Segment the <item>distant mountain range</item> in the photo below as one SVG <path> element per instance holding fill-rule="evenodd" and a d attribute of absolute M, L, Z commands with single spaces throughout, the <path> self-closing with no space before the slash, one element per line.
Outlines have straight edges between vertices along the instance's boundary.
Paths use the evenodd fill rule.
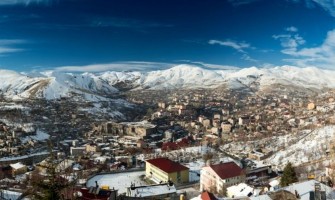
<path fill-rule="evenodd" d="M 14 71 L 4 70 L 0 70 L 0 94 L 8 98 L 16 99 L 37 98 L 55 99 L 63 97 L 77 96 L 86 100 L 93 101 L 103 100 L 120 91 L 146 89 L 144 90 L 179 89 L 187 89 L 214 88 L 222 86 L 232 89 L 249 89 L 255 91 L 259 91 L 268 89 L 275 85 L 294 87 L 316 90 L 327 88 L 335 88 L 335 71 L 316 68 L 302 68 L 287 66 L 268 68 L 258 68 L 254 67 L 248 68 L 221 70 L 211 70 L 189 65 L 178 65 L 170 69 L 147 72 L 117 72 L 111 71 L 100 73 L 86 73 L 78 74 L 53 71 L 48 71 L 37 73 L 18 73 Z"/>

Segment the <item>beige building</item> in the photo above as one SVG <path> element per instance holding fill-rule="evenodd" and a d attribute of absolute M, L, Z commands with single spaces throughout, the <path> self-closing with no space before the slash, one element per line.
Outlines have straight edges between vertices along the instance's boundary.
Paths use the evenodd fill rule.
<path fill-rule="evenodd" d="M 221 124 L 222 132 L 223 133 L 230 133 L 232 128 L 232 125 L 229 123 L 223 123 Z"/>
<path fill-rule="evenodd" d="M 307 106 L 308 111 L 309 110 L 312 110 L 316 108 L 316 105 L 313 103 L 309 103 Z"/>
<path fill-rule="evenodd" d="M 208 119 L 204 119 L 202 123 L 204 125 L 202 126 L 209 127 L 210 127 L 211 123 L 212 122 Z"/>
<path fill-rule="evenodd" d="M 99 152 L 101 150 L 99 146 L 96 144 L 86 144 L 85 148 L 86 146 L 86 152 Z"/>
<path fill-rule="evenodd" d="M 94 125 L 93 130 L 95 132 L 107 134 L 122 136 L 123 135 L 128 135 L 144 137 L 156 132 L 156 126 L 147 121 L 142 121 L 140 122 L 121 122 L 123 123 L 110 122 L 104 123 L 100 125 Z"/>
<path fill-rule="evenodd" d="M 153 180 L 158 183 L 161 182 L 166 182 L 171 181 L 175 184 L 188 183 L 189 181 L 189 168 L 186 167 L 176 162 L 170 160 L 166 158 L 158 158 L 154 159 L 151 159 L 146 161 L 146 177 L 147 177 Z"/>
<path fill-rule="evenodd" d="M 161 108 L 165 109 L 166 107 L 166 103 L 163 102 L 159 102 L 158 105 L 159 108 Z"/>
<path fill-rule="evenodd" d="M 201 123 L 203 123 L 203 120 L 207 118 L 206 117 L 202 115 L 201 114 L 198 118 L 198 121 Z"/>
<path fill-rule="evenodd" d="M 142 138 L 150 135 L 151 134 L 155 133 L 156 129 L 156 126 L 146 121 L 142 121 L 140 122 L 125 122 L 119 123 L 119 133 L 121 133 L 124 135 L 129 135 L 142 137 Z"/>
<path fill-rule="evenodd" d="M 216 119 L 221 120 L 222 119 L 220 114 L 214 114 L 213 119 Z"/>
<path fill-rule="evenodd" d="M 17 162 L 19 163 L 11 164 L 10 165 L 11 169 L 12 167 L 12 175 L 15 176 L 21 174 L 23 174 L 27 172 L 27 166 L 22 164 L 23 163 Z"/>

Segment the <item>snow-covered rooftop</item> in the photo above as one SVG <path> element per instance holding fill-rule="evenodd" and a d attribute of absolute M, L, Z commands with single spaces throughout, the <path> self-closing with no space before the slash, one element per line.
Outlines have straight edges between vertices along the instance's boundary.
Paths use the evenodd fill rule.
<path fill-rule="evenodd" d="M 310 181 L 301 182 L 292 184 L 292 185 L 282 188 L 282 190 L 286 190 L 294 194 L 295 194 L 295 191 L 297 191 L 299 195 L 301 200 L 310 200 L 310 192 L 315 190 L 315 185 L 316 183 L 320 184 L 321 188 L 321 191 L 325 191 L 327 199 L 335 199 L 335 193 L 334 189 L 319 182 L 314 180 L 308 180 Z"/>
<path fill-rule="evenodd" d="M 251 196 L 253 194 L 254 188 L 251 187 L 244 183 L 240 183 L 240 184 L 232 186 L 227 188 L 227 194 L 231 197 L 242 197 Z"/>
<path fill-rule="evenodd" d="M 11 167 L 16 170 L 19 169 L 23 168 L 26 166 L 19 162 L 18 163 L 12 164 L 10 164 Z"/>

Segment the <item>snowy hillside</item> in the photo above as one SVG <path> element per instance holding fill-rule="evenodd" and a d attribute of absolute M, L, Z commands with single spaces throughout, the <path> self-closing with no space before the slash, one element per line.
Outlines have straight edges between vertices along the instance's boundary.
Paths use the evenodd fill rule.
<path fill-rule="evenodd" d="M 115 88 L 99 77 L 98 77 L 93 74 L 86 73 L 78 75 L 66 73 L 57 73 L 52 71 L 42 72 L 39 74 L 34 74 L 33 76 L 16 73 L 15 71 L 1 70 L 0 73 L 0 93 L 6 97 L 14 99 L 37 98 L 56 99 L 62 97 L 67 97 L 74 94 L 80 95 L 87 100 L 102 100 L 104 99 L 103 95 L 118 92 Z"/>
<path fill-rule="evenodd" d="M 92 101 L 97 101 L 102 100 L 120 90 L 143 89 L 153 89 L 151 90 L 185 88 L 189 89 L 200 88 L 214 88 L 224 85 L 232 89 L 251 88 L 256 90 L 260 90 L 276 84 L 318 89 L 325 88 L 335 88 L 335 71 L 323 70 L 316 68 L 301 68 L 289 66 L 276 67 L 272 68 L 258 68 L 254 67 L 241 69 L 219 70 L 211 70 L 189 65 L 178 65 L 170 69 L 147 72 L 107 72 L 94 74 L 90 73 L 75 74 L 71 73 L 65 73 L 54 71 L 48 71 L 37 73 L 19 73 L 7 70 L 0 70 L 0 93 L 6 97 L 15 99 L 36 98 L 41 98 L 52 99 L 74 95 L 80 96 L 84 99 Z"/>
<path fill-rule="evenodd" d="M 266 162 L 275 166 L 279 166 L 279 168 L 283 168 L 288 162 L 294 163 L 294 165 L 298 165 L 325 158 L 326 152 L 329 148 L 330 140 L 331 138 L 335 137 L 335 126 L 327 126 L 322 128 L 312 131 L 300 140 L 293 144 L 289 144 L 286 139 L 286 148 L 282 150 L 277 152 L 272 156 L 266 160 Z"/>

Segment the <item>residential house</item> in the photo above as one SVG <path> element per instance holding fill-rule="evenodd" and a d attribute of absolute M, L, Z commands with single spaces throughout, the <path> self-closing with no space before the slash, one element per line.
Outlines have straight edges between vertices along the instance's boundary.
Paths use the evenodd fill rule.
<path fill-rule="evenodd" d="M 119 131 L 122 132 L 123 130 L 123 134 L 129 135 L 143 137 L 141 138 L 146 137 L 156 132 L 156 126 L 147 121 L 143 121 L 139 122 L 123 122 L 118 124 L 121 125 L 122 125 L 122 130 Z"/>
<path fill-rule="evenodd" d="M 207 118 L 205 116 L 201 115 L 198 117 L 198 121 L 201 123 L 203 123 L 203 119 L 204 120 Z"/>
<path fill-rule="evenodd" d="M 313 103 L 309 103 L 307 106 L 308 111 L 309 110 L 312 110 L 316 108 L 316 105 Z"/>
<path fill-rule="evenodd" d="M 219 127 L 220 125 L 220 119 L 216 118 L 214 118 L 212 122 L 212 126 L 215 127 Z"/>
<path fill-rule="evenodd" d="M 239 118 L 239 123 L 238 121 L 239 125 L 245 125 L 250 123 L 254 123 L 255 121 L 255 117 L 253 116 L 243 116 Z"/>
<path fill-rule="evenodd" d="M 99 146 L 96 144 L 86 144 L 86 152 L 95 152 L 93 153 L 98 152 L 101 150 Z"/>
<path fill-rule="evenodd" d="M 202 191 L 206 190 L 211 192 L 218 193 L 222 192 L 224 189 L 230 186 L 245 182 L 246 176 L 243 169 L 240 167 L 234 162 L 230 162 L 226 163 L 222 163 L 214 165 L 211 165 L 203 167 L 201 171 L 200 182 L 200 190 Z"/>
<path fill-rule="evenodd" d="M 75 157 L 84 155 L 85 150 L 86 152 L 86 147 L 84 146 L 82 147 L 70 147 L 70 153 L 72 156 L 76 156 Z"/>
<path fill-rule="evenodd" d="M 164 102 L 159 102 L 158 105 L 159 108 L 161 108 L 165 109 L 166 107 L 166 103 Z"/>
<path fill-rule="evenodd" d="M 308 181 L 301 182 L 297 183 L 294 183 L 286 187 L 279 189 L 281 190 L 285 190 L 299 197 L 299 199 L 303 200 L 318 199 L 333 199 L 335 198 L 335 194 L 334 189 L 324 184 L 314 180 L 310 180 Z"/>
<path fill-rule="evenodd" d="M 204 119 L 202 123 L 204 125 L 202 126 L 209 127 L 210 127 L 211 123 L 210 119 Z"/>
<path fill-rule="evenodd" d="M 198 196 L 191 199 L 192 200 L 218 200 L 218 199 L 214 194 L 207 191 L 202 192 L 199 196 Z"/>
<path fill-rule="evenodd" d="M 18 163 L 12 164 L 10 164 L 10 166 L 12 169 L 12 175 L 15 176 L 21 174 L 23 174 L 27 172 L 27 166 L 19 162 Z"/>
<path fill-rule="evenodd" d="M 230 133 L 231 132 L 232 126 L 231 124 L 226 122 L 222 122 L 221 124 L 222 132 L 225 133 Z"/>
<path fill-rule="evenodd" d="M 216 119 L 221 120 L 222 119 L 220 114 L 214 114 L 213 119 Z"/>

